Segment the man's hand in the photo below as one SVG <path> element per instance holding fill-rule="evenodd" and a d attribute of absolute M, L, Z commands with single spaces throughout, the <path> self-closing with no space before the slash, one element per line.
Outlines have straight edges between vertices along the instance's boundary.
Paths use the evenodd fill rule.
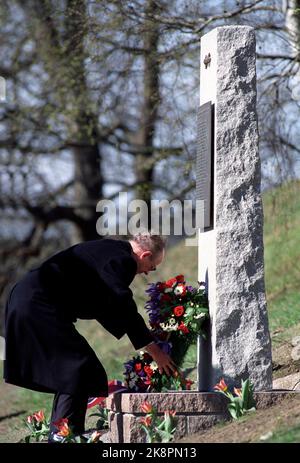
<path fill-rule="evenodd" d="M 158 366 L 159 372 L 162 374 L 164 371 L 168 376 L 177 371 L 177 368 L 170 356 L 163 351 L 158 345 L 154 343 L 151 343 L 145 347 L 145 349 L 153 358 L 157 364 Z"/>

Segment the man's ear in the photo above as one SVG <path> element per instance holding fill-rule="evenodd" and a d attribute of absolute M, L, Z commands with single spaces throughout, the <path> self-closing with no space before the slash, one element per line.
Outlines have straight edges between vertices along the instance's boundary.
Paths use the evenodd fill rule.
<path fill-rule="evenodd" d="M 152 256 L 152 252 L 150 251 L 144 251 L 140 256 L 141 258 L 145 258 L 151 256 Z"/>

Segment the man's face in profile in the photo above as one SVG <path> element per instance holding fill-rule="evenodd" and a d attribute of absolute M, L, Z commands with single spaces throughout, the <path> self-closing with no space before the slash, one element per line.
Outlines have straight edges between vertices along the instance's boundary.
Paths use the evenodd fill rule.
<path fill-rule="evenodd" d="M 164 251 L 156 255 L 153 255 L 151 251 L 144 251 L 139 255 L 138 260 L 138 267 L 137 272 L 138 274 L 143 273 L 146 275 L 151 271 L 155 271 L 157 266 L 160 265 L 164 258 Z"/>

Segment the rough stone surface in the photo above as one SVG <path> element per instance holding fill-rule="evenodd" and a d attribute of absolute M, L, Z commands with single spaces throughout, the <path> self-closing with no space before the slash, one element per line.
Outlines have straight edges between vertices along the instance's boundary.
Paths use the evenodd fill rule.
<path fill-rule="evenodd" d="M 291 342 L 294 347 L 298 345 L 300 345 L 300 336 L 297 336 L 293 337 L 293 338 Z"/>
<path fill-rule="evenodd" d="M 144 432 L 139 429 L 138 423 L 138 419 L 133 414 L 129 414 L 125 413 L 123 416 L 123 442 L 126 443 L 142 443 L 146 442 L 146 440 Z"/>
<path fill-rule="evenodd" d="M 100 435 L 100 441 L 104 443 L 112 443 L 111 436 L 110 432 L 108 432 L 104 433 L 101 437 Z"/>
<path fill-rule="evenodd" d="M 300 372 L 292 374 L 291 374 L 281 378 L 279 378 L 273 381 L 273 389 L 277 389 L 300 390 Z"/>
<path fill-rule="evenodd" d="M 269 407 L 274 405 L 279 402 L 288 397 L 291 397 L 298 396 L 300 400 L 300 395 L 297 391 L 275 390 L 271 390 L 273 391 L 260 392 L 254 393 L 254 399 L 256 403 L 256 407 L 257 409 L 261 409 Z"/>
<path fill-rule="evenodd" d="M 118 412 L 129 413 L 141 413 L 141 404 L 146 401 L 150 402 L 153 406 L 157 408 L 158 412 L 162 413 L 166 410 L 174 410 L 178 413 L 182 412 L 187 413 L 216 413 L 221 414 L 226 411 L 226 398 L 220 394 L 215 392 L 207 393 L 200 393 L 190 391 L 192 392 L 164 393 L 116 393 L 105 400 L 108 409 Z"/>
<path fill-rule="evenodd" d="M 112 411 L 110 411 L 108 415 L 109 429 L 109 439 L 113 442 L 123 442 L 123 414 L 121 413 L 116 413 Z"/>
<path fill-rule="evenodd" d="M 255 38 L 254 29 L 247 26 L 229 26 L 218 28 L 211 32 L 213 40 L 217 40 L 217 56 L 211 56 L 216 63 L 217 85 L 215 109 L 214 214 L 214 231 L 208 244 L 216 260 L 208 265 L 214 267 L 207 271 L 208 279 L 214 274 L 212 286 L 208 280 L 211 321 L 211 360 L 212 366 L 210 388 L 223 377 L 229 385 L 239 385 L 242 379 L 250 378 L 255 390 L 272 389 L 272 367 L 271 348 L 265 295 L 263 241 L 263 213 L 260 186 L 261 174 L 258 147 L 258 137 L 256 103 L 256 83 Z M 201 246 L 201 233 L 198 244 Z"/>
<path fill-rule="evenodd" d="M 297 345 L 292 349 L 291 354 L 291 358 L 295 361 L 299 360 L 300 358 L 300 344 Z"/>

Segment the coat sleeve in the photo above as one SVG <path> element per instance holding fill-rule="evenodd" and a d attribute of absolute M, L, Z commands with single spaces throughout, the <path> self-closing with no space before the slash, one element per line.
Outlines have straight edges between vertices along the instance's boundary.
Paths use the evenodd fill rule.
<path fill-rule="evenodd" d="M 154 339 L 146 325 L 145 321 L 139 313 L 131 290 L 129 286 L 133 279 L 136 273 L 136 263 L 132 257 L 128 256 L 118 256 L 111 259 L 101 267 L 98 271 L 100 277 L 107 287 L 112 303 L 112 312 L 109 316 L 114 317 L 113 322 L 117 333 L 127 334 L 135 349 L 139 349 L 150 343 Z M 119 338 L 123 335 L 117 337 Z"/>

